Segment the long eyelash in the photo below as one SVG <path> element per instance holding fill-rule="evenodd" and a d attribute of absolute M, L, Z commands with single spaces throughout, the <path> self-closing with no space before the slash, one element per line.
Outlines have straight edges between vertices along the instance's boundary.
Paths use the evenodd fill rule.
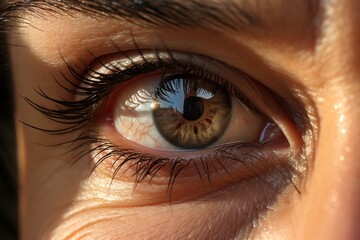
<path fill-rule="evenodd" d="M 181 69 L 182 74 L 190 74 L 219 83 L 227 90 L 232 93 L 246 105 L 251 109 L 257 111 L 255 107 L 250 102 L 240 91 L 235 91 L 227 81 L 199 66 L 195 66 L 190 63 L 183 63 L 174 58 L 170 51 L 168 60 L 162 58 L 158 52 L 153 53 L 158 55 L 155 61 L 148 61 L 144 55 L 141 49 L 137 49 L 137 54 L 145 60 L 141 63 L 136 63 L 128 56 L 124 52 L 124 56 L 133 64 L 126 69 L 121 69 L 116 66 L 107 66 L 98 59 L 98 63 L 114 73 L 108 74 L 101 73 L 88 67 L 86 71 L 89 77 L 84 77 L 84 74 L 78 72 L 76 68 L 67 63 L 67 68 L 73 79 L 66 77 L 65 73 L 61 72 L 62 79 L 70 86 L 66 86 L 54 77 L 54 80 L 67 92 L 75 97 L 79 97 L 79 100 L 70 101 L 66 100 L 53 98 L 40 89 L 34 89 L 38 94 L 45 99 L 55 104 L 55 108 L 51 108 L 45 107 L 37 103 L 26 97 L 23 99 L 31 106 L 51 120 L 66 125 L 66 127 L 59 129 L 43 129 L 24 123 L 29 126 L 53 134 L 65 134 L 85 128 L 101 105 L 102 102 L 106 97 L 114 88 L 138 75 L 144 74 L 161 69 L 162 71 L 161 78 L 163 79 L 167 72 L 176 69 Z M 165 94 L 163 90 L 160 94 Z"/>

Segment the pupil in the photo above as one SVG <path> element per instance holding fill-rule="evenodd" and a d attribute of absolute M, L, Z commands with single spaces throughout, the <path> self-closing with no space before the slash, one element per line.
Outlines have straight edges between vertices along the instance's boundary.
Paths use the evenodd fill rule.
<path fill-rule="evenodd" d="M 184 104 L 183 117 L 187 120 L 193 121 L 199 119 L 202 115 L 204 111 L 204 105 L 201 99 L 201 98 L 193 96 L 186 99 L 185 98 Z"/>

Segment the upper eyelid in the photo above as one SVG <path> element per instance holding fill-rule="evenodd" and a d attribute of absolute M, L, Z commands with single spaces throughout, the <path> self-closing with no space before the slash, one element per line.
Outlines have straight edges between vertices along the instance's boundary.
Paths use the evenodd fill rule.
<path fill-rule="evenodd" d="M 49 96 L 40 89 L 39 94 L 43 97 L 63 107 L 56 109 L 50 109 L 41 106 L 34 102 L 30 99 L 26 98 L 26 101 L 32 106 L 47 116 L 55 120 L 60 120 L 63 115 L 61 114 L 71 114 L 62 121 L 63 123 L 76 124 L 80 122 L 75 117 L 67 108 L 73 105 L 73 106 L 77 108 L 82 106 L 77 104 L 84 100 L 89 101 L 83 98 L 87 98 L 90 97 L 91 104 L 95 104 L 99 103 L 101 99 L 106 96 L 102 94 L 107 94 L 111 89 L 106 90 L 99 96 L 99 99 L 92 97 L 92 91 L 96 90 L 98 83 L 100 88 L 104 84 L 93 74 L 97 74 L 104 80 L 109 78 L 108 74 L 100 73 L 98 74 L 97 70 L 90 66 L 85 67 L 86 72 L 79 71 L 77 67 L 75 68 L 69 64 L 67 64 L 68 70 L 70 72 L 74 79 L 67 77 L 65 73 L 61 74 L 62 79 L 56 79 L 59 84 L 67 91 L 72 94 L 84 96 L 77 100 L 75 99 L 70 101 L 66 100 L 57 99 L 53 96 Z M 160 61 L 167 61 L 163 59 L 170 58 L 175 59 L 180 57 L 173 55 L 187 56 L 182 61 L 188 64 L 193 64 L 205 57 L 196 56 L 195 58 L 192 54 L 161 52 L 151 52 L 148 54 L 142 49 L 143 53 L 135 52 L 134 57 L 140 61 L 146 62 L 151 60 Z M 217 74 L 224 74 L 224 70 L 228 70 L 230 73 L 229 67 L 226 67 L 219 63 L 212 62 L 212 70 L 215 71 L 214 66 L 218 67 Z M 129 70 L 131 70 L 131 64 L 138 64 L 129 56 L 122 54 L 124 61 L 130 60 Z M 51 132 L 58 132 L 58 133 L 77 130 L 71 127 L 70 127 L 57 131 L 48 131 Z M 96 59 L 95 62 L 103 64 L 103 60 Z M 201 61 L 196 64 L 198 65 L 205 64 L 207 61 Z M 89 76 L 83 75 L 90 71 L 92 73 Z M 77 81 L 84 83 L 86 85 L 78 85 Z M 115 69 L 119 71 L 124 71 L 126 70 Z M 232 73 L 234 77 L 237 74 Z M 226 74 L 222 76 L 226 78 Z M 96 79 L 96 81 L 90 80 L 92 79 Z M 235 71 L 238 75 L 239 72 Z M 124 78 L 127 78 L 126 74 Z M 79 110 L 84 111 L 80 108 Z M 113 73 L 112 75 L 118 73 Z"/>
<path fill-rule="evenodd" d="M 199 66 L 199 71 L 203 71 L 198 74 L 204 74 L 203 70 L 213 72 L 221 83 L 227 85 L 229 84 L 240 88 L 250 84 L 248 82 L 253 82 L 248 92 L 256 89 L 253 93 L 259 94 L 261 87 L 254 82 L 258 81 L 243 71 L 220 61 L 211 58 L 207 56 L 185 52 L 166 50 L 154 50 L 138 49 L 128 52 L 126 51 L 118 53 L 106 55 L 95 59 L 93 63 L 86 67 L 86 71 L 85 74 L 89 73 L 89 79 L 95 79 L 98 77 L 117 74 L 132 67 L 142 63 L 151 62 L 157 63 L 161 62 L 172 65 L 174 63 L 185 70 L 188 65 Z M 253 110 L 258 111 L 248 102 L 244 103 Z M 275 111 L 271 102 L 268 98 L 268 107 L 273 109 Z M 262 92 L 263 96 L 269 97 L 268 92 Z M 166 63 L 171 59 L 172 62 Z M 243 96 L 237 96 L 241 98 Z"/>

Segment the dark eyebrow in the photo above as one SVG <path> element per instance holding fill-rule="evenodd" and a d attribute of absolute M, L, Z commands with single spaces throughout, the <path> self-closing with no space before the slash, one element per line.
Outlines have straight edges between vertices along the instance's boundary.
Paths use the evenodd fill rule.
<path fill-rule="evenodd" d="M 6 4 L 0 14 L 0 21 L 11 23 L 21 20 L 26 23 L 26 16 L 20 17 L 17 13 L 24 12 L 27 14 L 32 14 L 38 17 L 45 16 L 44 12 L 55 15 L 71 14 L 74 11 L 96 18 L 116 18 L 123 19 L 136 24 L 146 24 L 171 28 L 182 27 L 200 28 L 208 30 L 221 30 L 226 29 L 235 30 L 246 29 L 261 30 L 263 31 L 268 29 L 268 22 L 274 22 L 282 21 L 284 26 L 288 23 L 279 18 L 279 13 L 289 15 L 289 22 L 295 17 L 290 15 L 313 15 L 315 1 L 311 0 L 277 0 L 275 5 L 272 0 L 226 0 L 220 1 L 209 0 L 205 1 L 201 0 L 127 0 L 123 1 L 117 0 L 90 0 L 86 1 L 74 0 L 50 0 L 46 1 L 32 0 Z M 294 14 L 284 13 L 287 7 L 291 7 Z M 293 7 L 302 5 L 298 9 Z M 304 18 L 299 17 L 299 20 L 304 20 Z M 274 9 L 270 8 L 274 4 Z M 269 21 L 270 17 L 274 20 Z"/>

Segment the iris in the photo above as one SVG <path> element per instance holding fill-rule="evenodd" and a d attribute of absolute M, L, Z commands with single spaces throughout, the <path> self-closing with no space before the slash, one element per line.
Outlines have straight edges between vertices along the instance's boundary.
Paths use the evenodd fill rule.
<path fill-rule="evenodd" d="M 158 86 L 154 101 L 157 103 L 153 113 L 154 122 L 161 135 L 170 143 L 178 147 L 186 149 L 197 149 L 206 147 L 218 140 L 225 131 L 229 123 L 231 112 L 231 99 L 226 90 L 217 83 L 193 76 L 175 76 L 169 78 Z"/>

